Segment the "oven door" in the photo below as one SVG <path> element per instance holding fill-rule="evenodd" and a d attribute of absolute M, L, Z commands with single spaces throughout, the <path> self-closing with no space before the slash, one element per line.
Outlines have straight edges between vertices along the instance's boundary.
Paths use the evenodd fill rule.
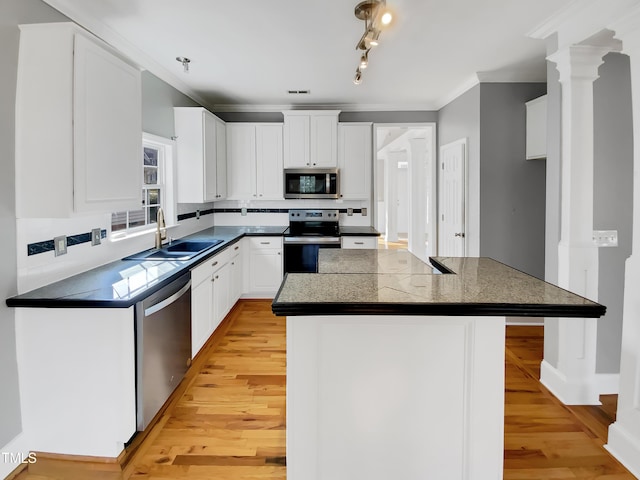
<path fill-rule="evenodd" d="M 341 248 L 340 237 L 284 237 L 284 271 L 287 273 L 317 273 L 318 267 L 318 252 L 320 248 Z"/>

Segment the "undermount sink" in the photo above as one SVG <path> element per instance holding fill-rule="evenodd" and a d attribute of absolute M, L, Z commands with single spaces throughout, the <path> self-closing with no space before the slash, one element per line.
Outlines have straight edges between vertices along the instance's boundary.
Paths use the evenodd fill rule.
<path fill-rule="evenodd" d="M 216 239 L 209 241 L 186 240 L 174 242 L 165 246 L 161 249 L 153 249 L 138 253 L 124 258 L 123 260 L 187 260 L 223 242 L 223 240 Z"/>

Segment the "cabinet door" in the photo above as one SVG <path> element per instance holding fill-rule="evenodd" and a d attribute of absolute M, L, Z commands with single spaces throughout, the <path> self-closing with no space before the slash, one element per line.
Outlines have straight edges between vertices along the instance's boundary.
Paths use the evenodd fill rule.
<path fill-rule="evenodd" d="M 74 42 L 74 128 L 74 173 L 74 210 L 78 212 L 110 212 L 139 209 L 141 204 L 142 180 L 141 158 L 142 153 L 141 98 L 141 82 L 140 71 L 81 35 L 76 34 Z"/>
<path fill-rule="evenodd" d="M 237 300 L 241 297 L 243 288 L 243 267 L 242 256 L 239 252 L 230 260 L 230 294 L 229 309 L 233 308 Z"/>
<path fill-rule="evenodd" d="M 205 202 L 216 200 L 217 190 L 217 137 L 217 126 L 216 118 L 207 111 L 203 111 L 204 145 L 204 188 Z"/>
<path fill-rule="evenodd" d="M 283 200 L 283 129 L 282 125 L 256 125 L 256 149 L 257 193 L 258 199 L 269 200 Z"/>
<path fill-rule="evenodd" d="M 284 115 L 284 168 L 297 167 L 305 167 L 310 166 L 310 115 Z"/>
<path fill-rule="evenodd" d="M 230 308 L 229 303 L 230 293 L 230 263 L 229 262 L 213 274 L 212 282 L 213 286 L 213 317 L 212 332 L 216 329 L 225 317 Z"/>
<path fill-rule="evenodd" d="M 332 115 L 312 115 L 310 121 L 310 159 L 312 167 L 317 167 L 328 168 L 337 166 L 337 137 L 338 115 L 330 114 Z"/>
<path fill-rule="evenodd" d="M 282 280 L 282 238 L 258 237 L 256 238 L 251 238 L 252 244 L 249 261 L 249 288 L 251 293 L 257 294 L 274 295 L 277 291 Z"/>
<path fill-rule="evenodd" d="M 216 199 L 221 200 L 227 198 L 227 156 L 226 133 L 226 127 L 225 123 L 218 119 L 216 119 Z"/>
<path fill-rule="evenodd" d="M 227 198 L 235 200 L 251 200 L 256 198 L 256 129 L 253 124 L 235 123 L 229 123 L 227 126 L 227 146 L 228 156 L 227 160 L 228 176 L 228 193 Z"/>
<path fill-rule="evenodd" d="M 370 124 L 364 125 L 358 125 L 340 124 L 338 128 L 339 135 L 338 144 L 338 165 L 340 169 L 340 196 L 345 199 L 352 200 L 366 200 L 370 198 L 372 188 L 371 181 L 372 157 L 372 128 Z"/>
<path fill-rule="evenodd" d="M 211 333 L 212 307 L 212 286 L 211 277 L 209 276 L 198 284 L 192 287 L 191 295 L 192 303 L 192 358 L 196 355 L 208 339 Z"/>

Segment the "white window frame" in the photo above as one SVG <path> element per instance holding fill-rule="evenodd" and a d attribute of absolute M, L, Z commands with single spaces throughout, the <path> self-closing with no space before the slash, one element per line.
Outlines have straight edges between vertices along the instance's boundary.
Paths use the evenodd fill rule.
<path fill-rule="evenodd" d="M 175 141 L 167 138 L 143 132 L 142 137 L 142 142 L 143 152 L 145 147 L 150 148 L 158 149 L 158 175 L 159 181 L 158 185 L 161 191 L 161 198 L 160 205 L 163 210 L 167 227 L 177 225 L 175 194 L 175 173 L 176 163 L 175 159 L 176 149 Z M 139 235 L 156 230 L 156 223 L 147 223 L 147 224 L 135 227 L 128 227 L 122 230 L 112 231 L 110 237 L 113 240 L 118 240 Z M 140 168 L 144 171 L 144 162 L 141 162 Z M 145 185 L 142 186 L 143 190 L 146 190 Z"/>

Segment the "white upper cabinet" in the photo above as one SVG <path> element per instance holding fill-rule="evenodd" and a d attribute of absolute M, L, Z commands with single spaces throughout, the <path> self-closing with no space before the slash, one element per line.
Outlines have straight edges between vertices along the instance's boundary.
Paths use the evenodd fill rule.
<path fill-rule="evenodd" d="M 544 95 L 526 103 L 526 160 L 535 159 L 546 158 L 547 154 L 546 130 L 547 118 L 547 96 Z"/>
<path fill-rule="evenodd" d="M 77 213 L 104 213 L 141 208 L 142 176 L 141 78 L 139 69 L 121 57 L 105 44 L 73 23 L 21 25 L 16 106 L 16 205 L 18 217 L 67 217 Z"/>
<path fill-rule="evenodd" d="M 372 167 L 372 123 L 341 123 L 338 127 L 338 166 L 340 170 L 340 198 L 351 200 L 366 200 L 371 197 L 372 183 L 371 175 Z"/>
<path fill-rule="evenodd" d="M 283 200 L 283 148 L 282 144 L 283 132 L 282 124 L 263 123 L 228 123 L 227 128 L 227 136 L 229 184 L 228 198 L 236 200 Z"/>
<path fill-rule="evenodd" d="M 202 203 L 225 199 L 227 194 L 227 178 L 226 127 L 224 122 L 202 107 L 174 107 L 175 130 L 177 147 L 178 181 L 177 202 L 182 203 Z"/>
<path fill-rule="evenodd" d="M 307 111 L 302 110 L 284 111 L 284 168 L 290 168 L 295 167 L 328 168 L 337 166 L 337 132 L 339 111 L 331 110 Z"/>

